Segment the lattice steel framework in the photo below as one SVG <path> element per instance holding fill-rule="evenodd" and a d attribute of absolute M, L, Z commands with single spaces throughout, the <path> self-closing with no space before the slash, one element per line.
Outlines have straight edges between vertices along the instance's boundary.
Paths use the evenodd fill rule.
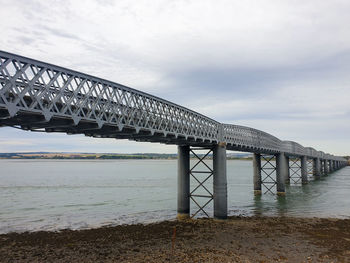
<path fill-rule="evenodd" d="M 255 129 L 247 127 L 235 125 L 223 124 L 223 137 L 224 141 L 228 143 L 228 149 L 230 148 L 240 150 L 251 151 L 260 150 L 267 153 L 279 153 L 281 150 L 281 141 L 277 138 L 265 132 Z"/>
<path fill-rule="evenodd" d="M 314 165 L 314 160 L 312 159 L 307 159 L 307 172 L 309 177 L 315 176 L 314 175 L 314 168 L 315 170 Z"/>
<path fill-rule="evenodd" d="M 270 154 L 275 154 L 280 152 L 313 158 L 326 156 L 328 160 L 338 160 L 344 162 L 343 158 L 323 153 L 310 148 L 306 148 L 295 142 L 281 140 L 265 132 L 248 127 L 220 123 L 203 115 L 173 103 L 137 90 L 93 76 L 13 54 L 0 51 L 0 126 L 11 126 L 26 130 L 49 132 L 61 132 L 69 134 L 82 134 L 102 138 L 128 139 L 138 141 L 145 141 L 206 147 L 210 147 L 219 142 L 227 142 L 227 150 L 237 150 Z"/>
<path fill-rule="evenodd" d="M 289 178 L 292 183 L 296 184 L 301 183 L 301 178 L 302 180 L 301 173 L 301 162 L 300 158 L 294 157 L 293 158 L 289 158 Z"/>
<path fill-rule="evenodd" d="M 208 206 L 213 200 L 213 193 L 211 188 L 211 190 L 205 185 L 206 183 L 212 186 L 212 182 L 208 182 L 213 179 L 213 168 L 204 161 L 209 159 L 211 161 L 213 160 L 209 158 L 213 152 L 212 148 L 207 149 L 205 148 L 190 148 L 190 152 L 193 156 L 196 161 L 190 169 L 190 173 L 191 179 L 193 179 L 196 184 L 192 190 L 191 188 L 190 194 L 190 198 L 197 207 L 198 208 L 191 216 L 191 218 L 195 217 L 197 214 L 201 213 L 209 218 L 209 214 L 203 209 Z M 201 156 L 198 153 L 198 151 L 202 151 L 207 150 L 205 154 Z"/>
<path fill-rule="evenodd" d="M 217 141 L 219 123 L 198 113 L 151 95 L 114 83 L 94 77 L 44 63 L 15 56 L 11 56 L 0 53 L 0 108 L 8 110 L 9 117 L 13 118 L 19 113 L 23 115 L 30 113 L 31 121 L 12 119 L 7 122 L 3 118 L 3 123 L 10 125 L 20 125 L 21 128 L 28 129 L 47 128 L 51 125 L 41 125 L 54 119 L 56 123 L 52 123 L 55 131 L 64 131 L 73 133 L 80 132 L 78 123 L 93 124 L 90 129 L 94 130 L 93 135 L 106 135 L 116 133 L 124 128 L 131 128 L 138 134 L 140 130 L 147 131 L 151 134 L 158 133 L 165 135 L 170 134 L 177 138 L 179 137 L 197 139 L 210 142 Z M 68 120 L 64 129 L 60 129 L 57 120 Z M 105 124 L 110 129 L 98 132 Z M 39 119 L 36 124 L 34 116 Z M 42 115 L 43 119 L 38 118 Z"/>
<path fill-rule="evenodd" d="M 261 182 L 263 188 L 265 189 L 264 194 L 268 193 L 275 194 L 272 189 L 277 185 L 276 176 L 276 167 L 275 156 L 273 155 L 261 155 Z"/>

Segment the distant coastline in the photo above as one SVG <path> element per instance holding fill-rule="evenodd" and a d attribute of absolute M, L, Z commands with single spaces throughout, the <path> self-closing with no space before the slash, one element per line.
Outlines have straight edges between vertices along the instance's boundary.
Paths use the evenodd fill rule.
<path fill-rule="evenodd" d="M 120 153 L 80 153 L 58 152 L 20 152 L 18 153 L 0 153 L 0 159 L 83 159 L 98 160 L 121 159 L 159 159 L 168 160 L 177 159 L 177 154 L 170 154 L 148 153 L 134 153 L 130 154 Z M 251 154 L 240 153 L 234 154 L 230 153 L 227 157 L 228 160 L 251 160 L 252 158 Z"/>

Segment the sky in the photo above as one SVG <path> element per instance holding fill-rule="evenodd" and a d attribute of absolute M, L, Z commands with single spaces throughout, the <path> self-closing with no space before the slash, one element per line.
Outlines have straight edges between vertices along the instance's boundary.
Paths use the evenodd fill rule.
<path fill-rule="evenodd" d="M 0 50 L 11 52 L 86 73 L 119 83 L 163 98 L 194 110 L 221 122 L 247 126 L 265 131 L 283 140 L 292 140 L 309 147 L 336 155 L 350 155 L 350 141 L 348 137 L 350 127 L 350 0 L 321 1 L 317 0 L 248 0 L 244 1 L 208 0 L 193 1 L 187 0 L 118 1 L 104 0 L 71 1 L 65 0 L 0 0 L 1 33 Z M 141 143 L 124 140 L 96 139 L 79 135 L 51 134 L 28 132 L 11 128 L 0 128 L 0 152 L 45 151 L 86 152 L 108 152 L 125 153 L 148 152 L 171 153 L 176 152 L 176 147 L 154 143 Z"/>

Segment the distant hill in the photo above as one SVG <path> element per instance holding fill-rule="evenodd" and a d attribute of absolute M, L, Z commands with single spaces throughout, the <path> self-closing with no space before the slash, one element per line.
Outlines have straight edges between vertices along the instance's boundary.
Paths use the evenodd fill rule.
<path fill-rule="evenodd" d="M 0 159 L 102 159 L 162 159 L 177 159 L 177 154 L 170 154 L 148 153 L 139 153 L 127 154 L 105 153 L 83 153 L 61 152 L 20 152 L 16 153 L 0 153 Z M 248 153 L 228 153 L 227 156 L 228 159 L 250 159 L 252 155 Z M 211 158 L 211 154 L 207 157 Z M 200 153 L 199 156 L 203 156 Z"/>
<path fill-rule="evenodd" d="M 148 153 L 126 154 L 104 153 L 78 153 L 56 152 L 27 152 L 25 153 L 0 153 L 0 158 L 5 159 L 172 159 L 176 158 L 177 154 L 166 154 Z"/>

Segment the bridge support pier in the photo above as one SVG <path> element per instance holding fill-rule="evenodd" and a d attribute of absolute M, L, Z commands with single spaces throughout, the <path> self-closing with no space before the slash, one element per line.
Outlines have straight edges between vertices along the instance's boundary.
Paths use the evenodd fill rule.
<path fill-rule="evenodd" d="M 226 143 L 221 142 L 214 147 L 213 154 L 213 171 L 214 171 L 213 175 L 214 193 L 213 192 L 214 198 L 214 218 L 219 219 L 226 219 L 227 217 L 227 177 L 226 158 L 227 160 L 226 153 Z"/>
<path fill-rule="evenodd" d="M 308 179 L 307 162 L 307 158 L 306 156 L 302 156 L 300 159 L 301 163 L 301 174 L 302 184 L 306 184 L 308 183 Z"/>
<path fill-rule="evenodd" d="M 288 166 L 286 165 L 287 163 L 286 157 L 284 153 L 280 153 L 276 155 L 276 175 L 277 191 L 277 195 L 285 195 L 285 182 L 287 175 L 288 177 L 289 164 Z"/>
<path fill-rule="evenodd" d="M 329 168 L 331 174 L 334 170 L 333 161 L 331 160 L 329 160 Z"/>
<path fill-rule="evenodd" d="M 177 184 L 178 188 L 177 199 L 177 218 L 181 220 L 181 219 L 185 219 L 190 218 L 190 146 L 178 146 L 178 180 Z"/>
<path fill-rule="evenodd" d="M 261 168 L 261 155 L 256 153 L 254 153 L 253 156 L 253 169 L 254 175 L 253 175 L 254 193 L 256 195 L 261 195 L 262 193 L 262 187 Z"/>
<path fill-rule="evenodd" d="M 324 160 L 324 175 L 328 175 L 329 173 L 328 160 Z"/>
<path fill-rule="evenodd" d="M 285 164 L 287 171 L 287 173 L 285 179 L 285 184 L 288 184 L 289 186 L 291 179 L 291 174 L 290 170 L 291 170 L 290 164 L 290 160 L 289 156 L 287 156 L 285 155 L 284 161 L 285 159 Z"/>
<path fill-rule="evenodd" d="M 315 161 L 315 171 L 314 175 L 317 177 L 320 177 L 321 175 L 321 162 L 320 158 L 316 158 Z"/>
<path fill-rule="evenodd" d="M 311 175 L 314 176 L 316 176 L 316 158 L 313 158 L 312 161 L 312 171 Z"/>

